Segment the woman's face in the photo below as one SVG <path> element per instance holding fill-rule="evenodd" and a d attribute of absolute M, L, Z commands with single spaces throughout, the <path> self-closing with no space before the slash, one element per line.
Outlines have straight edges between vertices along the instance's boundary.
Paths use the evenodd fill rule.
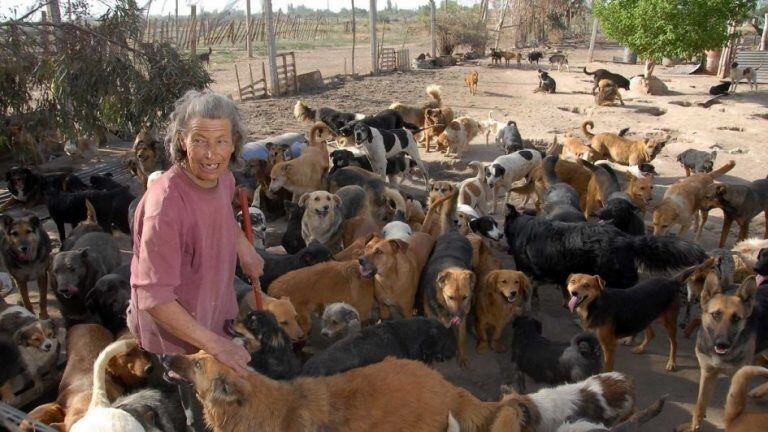
<path fill-rule="evenodd" d="M 181 143 L 187 154 L 185 169 L 195 183 L 206 188 L 215 187 L 218 183 L 218 178 L 228 170 L 228 166 L 234 147 L 231 122 L 226 119 L 216 119 L 196 118 L 189 121 L 186 129 L 182 132 Z"/>

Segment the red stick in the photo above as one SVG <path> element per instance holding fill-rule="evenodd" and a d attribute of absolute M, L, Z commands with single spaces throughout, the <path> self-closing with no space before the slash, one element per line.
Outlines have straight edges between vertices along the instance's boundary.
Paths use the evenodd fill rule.
<path fill-rule="evenodd" d="M 250 217 L 248 198 L 246 189 L 242 187 L 238 189 L 239 197 L 239 201 L 243 218 L 242 219 L 242 229 L 246 237 L 250 244 L 253 244 L 253 234 Z M 255 309 L 260 311 L 262 308 L 262 303 L 261 292 L 258 284 L 258 280 L 251 280 L 252 289 L 253 289 Z"/>

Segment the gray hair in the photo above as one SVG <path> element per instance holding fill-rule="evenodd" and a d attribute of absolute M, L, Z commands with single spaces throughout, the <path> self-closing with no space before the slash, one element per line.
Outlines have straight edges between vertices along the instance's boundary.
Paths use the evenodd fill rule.
<path fill-rule="evenodd" d="M 174 110 L 170 117 L 165 140 L 165 148 L 170 160 L 174 163 L 179 163 L 186 160 L 186 152 L 179 143 L 179 133 L 185 131 L 189 122 L 195 118 L 216 119 L 224 119 L 229 120 L 232 126 L 232 133 L 234 148 L 231 158 L 231 162 L 236 161 L 247 135 L 247 131 L 237 107 L 233 101 L 227 97 L 209 90 L 189 90 L 180 98 L 176 101 Z"/>

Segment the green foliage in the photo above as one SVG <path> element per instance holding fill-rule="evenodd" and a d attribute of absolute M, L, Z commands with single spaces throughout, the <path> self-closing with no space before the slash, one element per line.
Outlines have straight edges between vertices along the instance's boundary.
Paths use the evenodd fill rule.
<path fill-rule="evenodd" d="M 643 57 L 658 62 L 664 57 L 673 58 L 689 58 L 705 51 L 722 47 L 728 39 L 728 21 L 738 22 L 747 17 L 755 8 L 756 0 L 594 0 L 593 12 L 600 20 L 601 29 L 609 36 Z"/>

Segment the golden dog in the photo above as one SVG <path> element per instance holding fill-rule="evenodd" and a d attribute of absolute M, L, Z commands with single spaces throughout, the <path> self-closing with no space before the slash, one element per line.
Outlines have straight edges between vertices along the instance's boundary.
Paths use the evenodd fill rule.
<path fill-rule="evenodd" d="M 325 124 L 318 122 L 309 130 L 310 144 L 299 157 L 285 162 L 275 163 L 270 173 L 270 179 L 269 192 L 274 194 L 283 188 L 293 193 L 293 202 L 297 202 L 304 193 L 308 193 L 325 188 L 324 179 L 330 165 L 326 143 L 318 138 L 318 134 L 327 129 Z"/>
<path fill-rule="evenodd" d="M 477 95 L 477 89 L 479 74 L 477 71 L 473 70 L 464 76 L 464 80 L 465 84 L 468 88 L 470 95 Z"/>
<path fill-rule="evenodd" d="M 441 89 L 438 85 L 433 84 L 426 87 L 426 92 L 430 99 L 417 106 L 408 105 L 398 102 L 391 104 L 388 108 L 394 110 L 401 114 L 403 121 L 423 127 L 425 120 L 425 111 L 428 109 L 439 108 L 442 106 Z"/>
<path fill-rule="evenodd" d="M 475 138 L 482 129 L 481 124 L 472 118 L 464 116 L 456 119 L 450 122 L 438 138 L 439 143 L 438 148 L 443 147 L 446 149 L 445 154 L 448 157 L 452 155 L 459 158 L 468 150 L 471 140 Z"/>
<path fill-rule="evenodd" d="M 619 89 L 613 81 L 609 79 L 601 79 L 598 84 L 598 92 L 595 96 L 595 101 L 597 105 L 601 106 L 614 105 L 617 98 L 623 107 L 624 102 L 621 96 Z"/>
<path fill-rule="evenodd" d="M 454 114 L 452 109 L 447 107 L 442 107 L 440 108 L 432 108 L 425 111 L 424 130 L 423 135 L 424 143 L 426 148 L 426 152 L 430 152 L 430 145 L 433 136 L 438 137 L 445 130 L 446 126 L 452 122 L 454 118 Z"/>
<path fill-rule="evenodd" d="M 523 312 L 527 300 L 530 296 L 530 284 L 527 277 L 521 272 L 509 270 L 493 270 L 480 280 L 475 298 L 475 313 L 476 317 L 475 330 L 477 337 L 477 352 L 481 354 L 488 350 L 489 342 L 493 350 L 500 353 L 507 350 L 500 341 L 502 332 L 511 319 Z"/>
<path fill-rule="evenodd" d="M 614 162 L 626 165 L 637 165 L 651 162 L 662 149 L 666 142 L 654 139 L 649 139 L 631 140 L 612 133 L 605 133 L 593 134 L 588 130 L 594 127 L 593 121 L 585 121 L 581 127 L 583 133 L 591 142 L 591 147 L 605 159 L 608 159 Z"/>

